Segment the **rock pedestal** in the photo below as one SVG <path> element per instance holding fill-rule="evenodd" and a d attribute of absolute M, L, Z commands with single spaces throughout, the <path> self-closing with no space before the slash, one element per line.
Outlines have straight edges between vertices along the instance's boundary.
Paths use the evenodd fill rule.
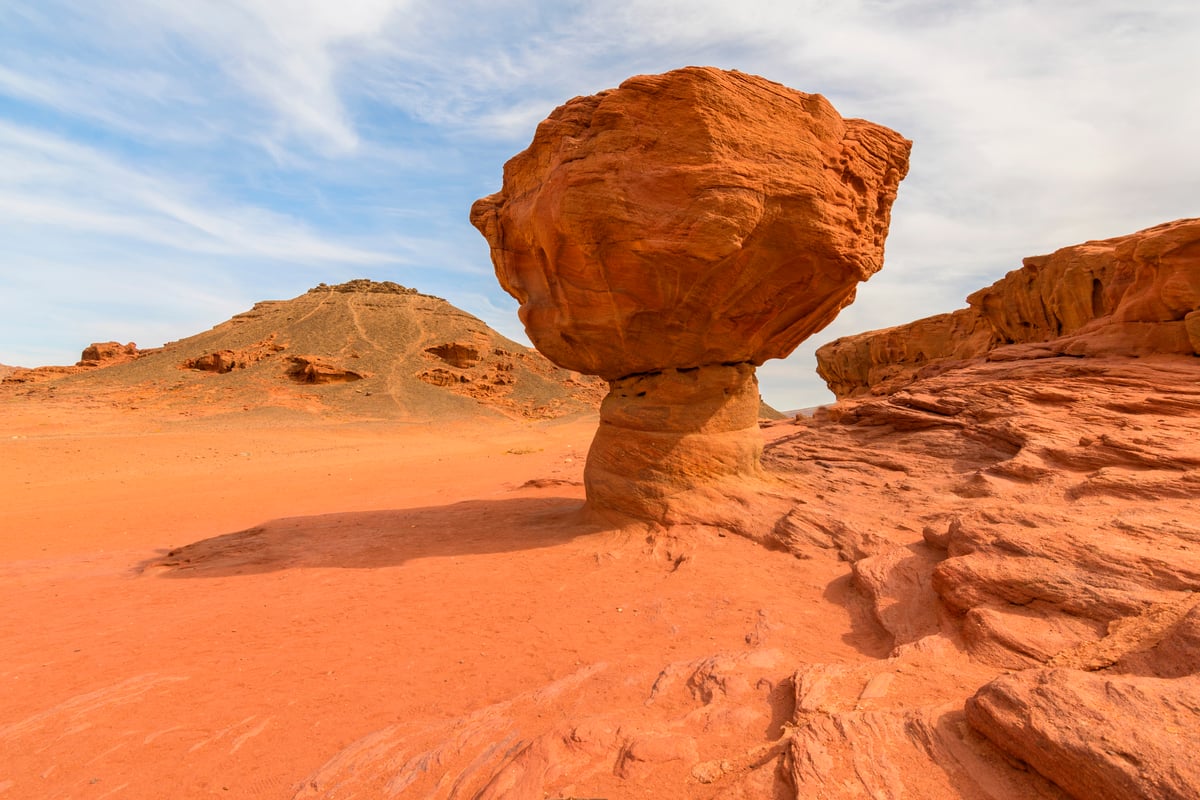
<path fill-rule="evenodd" d="M 762 440 L 757 424 L 760 399 L 754 366 L 747 364 L 678 369 L 631 376 L 610 382 L 610 391 L 602 403 L 600 425 L 590 449 L 584 476 L 589 502 L 598 509 L 615 511 L 642 519 L 665 519 L 672 501 L 689 491 L 724 480 L 759 475 Z"/>

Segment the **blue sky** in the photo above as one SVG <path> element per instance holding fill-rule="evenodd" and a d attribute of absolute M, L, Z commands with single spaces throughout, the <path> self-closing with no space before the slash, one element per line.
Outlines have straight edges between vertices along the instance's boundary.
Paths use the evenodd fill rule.
<path fill-rule="evenodd" d="M 0 0 L 0 363 L 26 365 L 73 362 L 89 342 L 117 339 L 149 347 L 205 330 L 260 300 L 290 298 L 314 285 L 361 277 L 396 281 L 445 298 L 523 341 L 514 305 L 492 276 L 485 242 L 466 220 L 471 201 L 499 189 L 502 162 L 529 144 L 536 123 L 568 98 L 614 86 L 629 76 L 697 64 L 748 71 L 830 99 L 842 114 L 884 123 L 914 140 L 911 168 L 895 205 L 884 270 L 861 288 L 858 302 L 792 356 L 759 370 L 764 396 L 779 408 L 807 407 L 830 399 L 814 370 L 813 348 L 833 338 L 963 307 L 965 295 L 1020 266 L 1020 258 L 1089 239 L 1119 235 L 1171 219 L 1200 215 L 1200 46 L 1200 6 L 1192 0 L 1145 2 L 1022 2 L 611 0 L 604 3 L 417 0 Z"/>

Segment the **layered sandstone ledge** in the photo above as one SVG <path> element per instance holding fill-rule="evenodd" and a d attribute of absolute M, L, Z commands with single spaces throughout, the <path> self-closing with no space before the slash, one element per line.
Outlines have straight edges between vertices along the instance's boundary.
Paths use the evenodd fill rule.
<path fill-rule="evenodd" d="M 1118 238 L 1088 242 L 1024 260 L 1022 268 L 968 297 L 969 308 L 896 327 L 840 338 L 817 350 L 818 371 L 839 398 L 892 391 L 969 359 L 1003 360 L 1057 356 L 1200 354 L 1200 219 L 1181 219 Z"/>

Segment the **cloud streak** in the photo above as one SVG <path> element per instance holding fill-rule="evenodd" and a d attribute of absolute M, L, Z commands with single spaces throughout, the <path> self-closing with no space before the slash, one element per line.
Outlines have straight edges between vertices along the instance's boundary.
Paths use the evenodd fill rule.
<path fill-rule="evenodd" d="M 393 263 L 399 259 L 393 254 L 340 244 L 316 234 L 290 218 L 263 208 L 231 206 L 223 208 L 189 197 L 195 190 L 128 166 L 93 149 L 16 126 L 0 123 L 0 207 L 5 213 L 5 226 L 19 225 L 129 239 L 145 245 L 153 245 L 191 253 L 256 256 L 275 261 L 334 262 L 361 264 Z"/>

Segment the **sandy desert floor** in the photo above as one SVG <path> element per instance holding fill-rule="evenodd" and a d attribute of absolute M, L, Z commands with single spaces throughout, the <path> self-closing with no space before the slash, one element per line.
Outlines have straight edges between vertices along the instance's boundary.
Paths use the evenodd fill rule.
<path fill-rule="evenodd" d="M 128 395 L 12 393 L 0 405 L 0 800 L 205 797 L 352 800 L 377 798 L 782 800 L 795 797 L 1050 800 L 1127 796 L 1190 799 L 1200 778 L 1190 758 L 1200 700 L 1200 560 L 1200 363 L 1189 357 L 983 362 L 928 378 L 894 394 L 841 403 L 806 421 L 765 427 L 764 474 L 751 495 L 737 492 L 702 501 L 671 527 L 611 527 L 583 510 L 582 471 L 596 416 L 554 420 L 368 421 L 288 407 L 131 407 Z"/>
<path fill-rule="evenodd" d="M 678 569 L 675 556 L 627 532 L 606 529 L 582 519 L 582 465 L 595 422 L 411 424 L 379 423 L 297 425 L 258 416 L 252 425 L 222 418 L 161 422 L 127 411 L 47 402 L 36 407 L 8 405 L 0 418 L 0 608 L 0 798 L 289 798 L 303 787 L 308 776 L 353 742 L 390 725 L 434 726 L 601 664 L 633 681 L 653 679 L 663 664 L 758 647 L 769 634 L 773 646 L 820 661 L 854 663 L 887 654 L 888 642 L 877 628 L 854 617 L 848 566 L 833 561 L 801 560 L 734 536 L 713 535 L 689 552 L 688 569 Z"/>

